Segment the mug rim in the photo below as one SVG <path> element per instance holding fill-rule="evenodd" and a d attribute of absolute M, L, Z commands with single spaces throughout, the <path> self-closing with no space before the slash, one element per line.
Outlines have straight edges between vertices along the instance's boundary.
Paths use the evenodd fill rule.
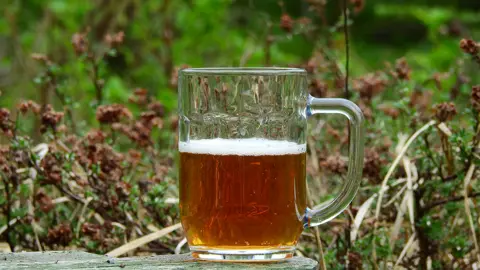
<path fill-rule="evenodd" d="M 302 74 L 306 74 L 306 70 L 301 68 L 279 67 L 204 67 L 202 68 L 190 68 L 179 70 L 180 74 L 191 75 L 203 75 L 201 74 L 210 75 L 272 75 L 285 75 Z"/>

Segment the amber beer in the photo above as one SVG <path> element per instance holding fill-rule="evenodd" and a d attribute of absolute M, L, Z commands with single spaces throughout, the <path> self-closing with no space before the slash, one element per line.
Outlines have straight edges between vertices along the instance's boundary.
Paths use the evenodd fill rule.
<path fill-rule="evenodd" d="M 305 145 L 284 141 L 276 141 L 264 139 L 204 139 L 180 143 L 180 207 L 182 222 L 191 250 L 207 249 L 243 249 L 294 248 L 302 229 L 302 220 L 306 207 L 306 197 L 305 164 L 306 160 Z"/>

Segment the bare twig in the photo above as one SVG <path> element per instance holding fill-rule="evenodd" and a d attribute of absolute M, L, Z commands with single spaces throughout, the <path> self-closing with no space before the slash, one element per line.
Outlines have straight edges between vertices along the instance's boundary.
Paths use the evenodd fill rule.
<path fill-rule="evenodd" d="M 445 155 L 447 165 L 447 169 L 448 175 L 452 175 L 454 172 L 455 171 L 454 160 L 452 153 L 451 145 L 448 140 L 448 136 L 444 134 L 441 130 L 438 130 L 441 140 L 442 149 Z"/>
<path fill-rule="evenodd" d="M 60 190 L 63 194 L 65 194 L 72 199 L 76 201 L 81 203 L 85 203 L 85 200 L 77 195 L 73 193 L 69 190 L 60 185 L 55 185 L 56 188 Z"/>
<path fill-rule="evenodd" d="M 13 139 L 16 140 L 17 136 L 18 125 L 20 113 L 19 111 L 16 112 L 16 116 L 15 118 L 13 132 L 12 131 L 13 135 Z"/>
<path fill-rule="evenodd" d="M 264 50 L 265 56 L 265 64 L 266 66 L 270 66 L 271 62 L 271 47 L 274 41 L 274 35 L 273 37 L 271 33 L 272 31 L 272 26 L 271 22 L 267 22 L 267 31 L 265 41 L 265 46 Z"/>
<path fill-rule="evenodd" d="M 327 270 L 324 255 L 322 242 L 320 237 L 320 233 L 318 227 L 314 227 L 315 235 L 316 242 L 319 249 L 319 265 L 321 270 Z M 316 172 L 315 171 L 315 175 L 317 175 L 316 180 L 319 181 L 319 176 L 318 178 L 319 171 L 318 160 L 316 156 L 315 147 L 314 141 L 310 139 L 307 139 L 309 146 L 312 150 L 311 153 L 312 157 L 310 159 L 312 163 L 312 166 Z M 308 186 L 307 187 L 307 202 L 310 208 L 313 208 L 315 204 L 310 194 Z"/>
<path fill-rule="evenodd" d="M 457 202 L 465 199 L 465 195 L 461 195 L 463 196 L 457 196 L 435 201 L 423 207 L 425 211 L 431 210 L 432 208 L 443 205 L 450 202 Z M 471 198 L 480 196 L 480 192 L 475 192 L 467 195 L 468 198 Z"/>
<path fill-rule="evenodd" d="M 430 142 L 429 142 L 428 138 L 428 134 L 426 135 L 424 135 L 423 138 L 426 148 L 426 152 L 427 156 L 430 160 L 437 168 L 439 172 L 440 177 L 445 181 L 445 178 L 442 171 L 442 167 L 435 159 L 431 150 Z"/>
<path fill-rule="evenodd" d="M 171 2 L 170 0 L 164 0 L 158 11 L 160 16 L 163 20 L 162 38 L 164 45 L 164 52 L 162 61 L 164 74 L 168 79 L 172 75 L 173 67 L 174 69 L 173 60 L 173 41 L 174 35 L 173 22 L 172 18 L 169 14 L 169 9 Z"/>
<path fill-rule="evenodd" d="M 92 66 L 92 79 L 95 89 L 96 96 L 97 102 L 97 106 L 102 104 L 103 102 L 103 86 L 100 82 L 99 73 L 99 65 L 96 61 L 94 56 L 93 54 L 88 56 L 88 59 Z"/>
<path fill-rule="evenodd" d="M 348 15 L 347 0 L 343 0 L 343 15 L 344 23 L 343 28 L 344 32 L 345 44 L 345 52 L 346 56 L 345 71 L 345 90 L 344 95 L 346 99 L 350 99 L 349 84 L 349 48 L 350 44 L 349 43 L 348 22 Z"/>
<path fill-rule="evenodd" d="M 480 54 L 478 54 L 473 56 L 472 57 L 473 61 L 477 63 L 479 66 L 480 64 Z"/>
<path fill-rule="evenodd" d="M 319 257 L 320 255 L 319 261 L 320 261 L 319 265 L 321 270 L 327 270 L 325 262 L 323 247 L 322 240 L 321 242 L 320 232 L 318 226 L 316 226 L 315 228 L 314 226 L 315 235 L 315 239 L 317 243 L 317 245 L 319 249 Z"/>
<path fill-rule="evenodd" d="M 76 124 L 74 120 L 72 111 L 70 107 L 68 106 L 66 96 L 62 93 L 59 91 L 58 87 L 57 78 L 55 74 L 51 71 L 51 65 L 50 63 L 48 67 L 47 65 L 47 73 L 46 73 L 49 78 L 49 82 L 50 86 L 49 88 L 53 89 L 54 92 L 56 96 L 66 111 L 67 117 L 69 118 L 71 126 L 73 133 L 76 133 Z"/>

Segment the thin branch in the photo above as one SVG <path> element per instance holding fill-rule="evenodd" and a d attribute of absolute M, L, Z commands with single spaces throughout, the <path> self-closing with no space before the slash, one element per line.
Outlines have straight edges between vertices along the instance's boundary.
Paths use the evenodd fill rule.
<path fill-rule="evenodd" d="M 480 54 L 478 54 L 473 56 L 472 57 L 473 61 L 475 61 L 479 66 L 480 64 Z"/>
<path fill-rule="evenodd" d="M 89 54 L 88 59 L 92 66 L 92 78 L 95 89 L 96 97 L 97 101 L 97 105 L 101 105 L 103 101 L 103 87 L 100 82 L 99 77 L 99 65 L 96 61 L 94 56 Z"/>
<path fill-rule="evenodd" d="M 348 27 L 348 17 L 347 0 L 343 0 L 343 15 L 344 23 L 343 27 L 345 40 L 345 52 L 346 56 L 345 73 L 345 92 L 344 94 L 346 99 L 350 99 L 349 84 L 349 51 L 350 49 Z"/>
<path fill-rule="evenodd" d="M 77 195 L 73 193 L 69 190 L 58 184 L 57 185 L 53 185 L 63 193 L 71 198 L 76 201 L 84 204 L 85 202 L 85 200 Z"/>
<path fill-rule="evenodd" d="M 314 229 L 316 242 L 319 250 L 319 269 L 323 270 L 327 270 L 324 256 L 323 245 L 321 240 L 320 233 L 318 226 L 315 226 Z M 314 202 L 311 196 L 309 189 L 307 185 L 307 190 L 306 194 L 307 198 L 307 203 L 310 208 L 314 208 L 315 203 Z M 318 160 L 315 156 L 315 158 L 310 158 L 311 161 L 314 168 L 316 172 L 317 178 L 316 180 L 319 181 L 318 177 L 319 169 L 318 164 Z M 312 140 L 308 140 L 309 145 L 314 146 L 314 144 Z M 313 152 L 312 150 L 312 156 L 316 155 L 314 150 Z"/>
<path fill-rule="evenodd" d="M 162 4 L 159 8 L 158 13 L 161 18 L 163 18 L 162 25 L 162 31 L 161 29 L 162 36 L 162 40 L 164 45 L 163 48 L 163 54 L 161 49 L 160 53 L 159 51 L 161 60 L 163 66 L 163 70 L 165 77 L 169 78 L 172 74 L 174 66 L 173 59 L 173 51 L 172 47 L 174 35 L 174 30 L 172 18 L 169 14 L 169 12 L 171 1 L 169 0 L 164 0 Z"/>
<path fill-rule="evenodd" d="M 439 172 L 441 179 L 445 181 L 446 178 L 444 177 L 441 164 L 437 163 L 437 162 L 433 156 L 430 143 L 428 139 L 428 134 L 422 136 L 426 147 L 427 149 L 427 156 L 437 168 Z"/>
<path fill-rule="evenodd" d="M 13 135 L 13 139 L 16 140 L 17 136 L 18 126 L 18 122 L 20 114 L 20 112 L 21 111 L 17 110 L 15 119 L 14 124 Z"/>
<path fill-rule="evenodd" d="M 73 193 L 69 190 L 65 188 L 60 184 L 56 184 L 52 186 L 54 186 L 59 190 L 74 200 L 81 203 L 85 203 L 85 200 L 77 195 Z M 35 160 L 32 159 L 32 156 L 34 156 L 34 153 L 32 152 L 31 151 L 29 155 L 31 164 L 33 164 L 34 167 L 37 172 L 43 175 L 43 169 L 39 167 Z"/>
<path fill-rule="evenodd" d="M 269 22 L 267 22 L 267 31 L 265 41 L 265 48 L 264 46 L 265 54 L 265 64 L 266 66 L 270 66 L 271 62 L 271 49 L 272 43 L 273 43 L 275 38 L 273 37 L 271 33 L 272 29 L 272 24 Z"/>
<path fill-rule="evenodd" d="M 315 238 L 316 242 L 319 249 L 319 254 L 320 258 L 318 259 L 320 260 L 319 267 L 320 265 L 319 269 L 324 270 L 328 269 L 326 268 L 324 254 L 322 241 L 320 236 L 320 232 L 318 226 L 316 226 L 315 228 L 314 226 Z"/>
<path fill-rule="evenodd" d="M 56 77 L 53 72 L 52 73 L 49 66 L 47 69 L 47 74 L 50 79 L 50 87 L 53 89 L 56 96 L 66 111 L 67 117 L 69 118 L 73 134 L 74 133 L 76 133 L 76 124 L 74 120 L 73 115 L 71 108 L 66 105 L 68 105 L 66 99 L 65 95 L 59 91 Z"/>
<path fill-rule="evenodd" d="M 456 179 L 458 176 L 457 174 L 454 174 L 447 176 L 442 179 L 447 182 L 447 181 L 451 181 Z"/>
<path fill-rule="evenodd" d="M 453 174 L 455 170 L 454 161 L 452 154 L 451 144 L 450 144 L 448 140 L 448 136 L 443 133 L 440 131 L 439 130 L 439 134 L 440 136 L 442 149 L 444 153 L 446 161 L 448 175 L 452 175 Z"/>
<path fill-rule="evenodd" d="M 466 197 L 463 195 L 461 196 L 457 196 L 444 199 L 433 202 L 423 207 L 424 210 L 427 211 L 435 207 L 443 205 L 450 202 L 456 202 L 461 201 Z M 480 192 L 476 192 L 467 195 L 468 198 L 472 198 L 480 196 Z"/>

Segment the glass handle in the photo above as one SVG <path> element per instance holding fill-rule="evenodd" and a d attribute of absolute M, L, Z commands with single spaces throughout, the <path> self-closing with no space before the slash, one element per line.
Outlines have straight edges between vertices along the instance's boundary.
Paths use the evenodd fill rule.
<path fill-rule="evenodd" d="M 347 117 L 349 122 L 349 156 L 348 164 L 347 179 L 343 185 L 342 189 L 339 193 L 333 200 L 317 209 L 307 209 L 305 216 L 304 226 L 316 226 L 329 221 L 345 210 L 355 196 L 358 190 L 361 179 L 363 167 L 364 141 L 364 117 L 359 107 L 349 100 L 337 98 L 315 98 L 309 95 L 306 113 L 308 117 L 317 114 L 341 114 Z"/>

